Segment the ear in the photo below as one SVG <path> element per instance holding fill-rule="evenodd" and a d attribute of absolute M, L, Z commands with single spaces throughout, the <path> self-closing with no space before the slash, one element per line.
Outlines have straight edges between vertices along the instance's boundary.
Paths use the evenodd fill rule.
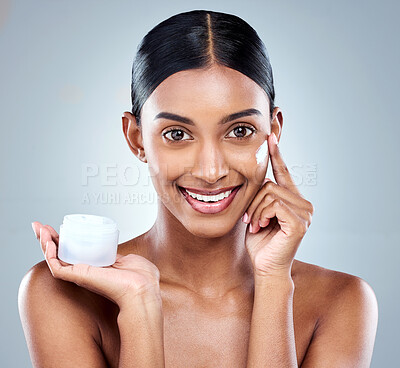
<path fill-rule="evenodd" d="M 147 159 L 145 157 L 145 153 L 143 143 L 142 129 L 137 124 L 136 118 L 129 112 L 124 112 L 122 118 L 122 124 L 123 132 L 129 147 L 136 157 L 143 162 L 147 163 Z"/>
<path fill-rule="evenodd" d="M 276 136 L 279 143 L 283 127 L 283 114 L 280 108 L 279 107 L 275 107 L 272 114 L 271 127 L 271 134 L 275 133 Z"/>

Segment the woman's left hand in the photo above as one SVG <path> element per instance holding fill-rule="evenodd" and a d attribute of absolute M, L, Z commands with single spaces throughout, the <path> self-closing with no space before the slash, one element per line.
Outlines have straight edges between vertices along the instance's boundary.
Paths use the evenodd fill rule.
<path fill-rule="evenodd" d="M 310 226 L 314 210 L 313 205 L 302 196 L 296 186 L 280 153 L 278 145 L 274 143 L 272 133 L 268 138 L 268 143 L 273 173 L 277 184 L 267 178 L 249 206 L 243 219 L 248 224 L 245 239 L 246 248 L 251 258 L 255 274 L 259 276 L 267 276 L 290 277 L 293 260 L 303 237 Z"/>

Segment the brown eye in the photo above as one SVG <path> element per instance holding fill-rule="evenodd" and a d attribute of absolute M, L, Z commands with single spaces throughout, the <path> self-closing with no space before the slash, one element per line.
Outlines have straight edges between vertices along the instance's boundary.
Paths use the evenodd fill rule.
<path fill-rule="evenodd" d="M 172 129 L 163 134 L 164 138 L 165 136 L 168 140 L 173 141 L 182 141 L 184 136 L 184 134 L 188 135 L 187 133 L 180 129 Z M 167 137 L 168 134 L 170 134 L 171 138 Z"/>
<path fill-rule="evenodd" d="M 247 126 L 242 125 L 234 128 L 231 132 L 235 132 L 234 133 L 235 136 L 232 138 L 236 138 L 241 139 L 246 138 L 252 134 L 253 132 L 254 134 L 255 129 Z M 247 134 L 246 136 L 246 132 L 250 131 L 250 134 Z"/>

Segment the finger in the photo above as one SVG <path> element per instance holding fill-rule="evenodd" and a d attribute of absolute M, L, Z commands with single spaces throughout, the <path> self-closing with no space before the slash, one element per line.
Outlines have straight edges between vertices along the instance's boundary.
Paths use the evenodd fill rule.
<path fill-rule="evenodd" d="M 116 261 L 114 262 L 118 262 L 121 258 L 125 257 L 122 255 L 117 253 L 116 256 Z"/>
<path fill-rule="evenodd" d="M 73 272 L 74 265 L 64 262 L 59 260 L 57 256 L 57 248 L 55 243 L 51 240 L 47 240 L 44 246 L 45 252 L 45 259 L 51 272 L 54 277 L 62 279 L 66 281 L 72 281 L 71 276 L 70 276 Z"/>
<path fill-rule="evenodd" d="M 264 239 L 269 241 L 276 233 L 280 231 L 280 227 L 278 221 L 276 217 L 273 217 L 270 221 L 268 225 L 265 227 L 263 227 L 263 233 Z M 261 228 L 258 228 L 257 232 L 260 231 Z"/>
<path fill-rule="evenodd" d="M 282 186 L 297 194 L 300 194 L 292 178 L 280 152 L 278 145 L 274 143 L 273 138 L 273 133 L 268 138 L 271 163 L 272 165 L 272 170 L 277 183 L 277 184 Z"/>
<path fill-rule="evenodd" d="M 51 235 L 49 231 L 46 227 L 42 226 L 41 225 L 39 232 L 39 239 L 41 247 L 43 254 L 45 254 L 46 249 L 46 245 L 47 241 L 51 241 L 52 240 Z"/>
<path fill-rule="evenodd" d="M 260 216 L 263 209 L 271 203 L 278 198 L 274 193 L 270 192 L 269 192 L 264 195 L 264 196 L 260 202 L 256 208 L 255 206 L 253 213 L 251 214 L 250 225 L 251 225 L 250 232 L 257 233 L 260 229 L 261 227 L 265 227 L 268 225 L 269 221 L 264 221 L 264 223 L 260 223 Z"/>
<path fill-rule="evenodd" d="M 103 292 L 104 286 L 107 280 L 105 277 L 105 270 L 113 267 L 105 267 L 105 268 L 93 266 L 86 264 L 69 264 L 61 262 L 57 257 L 57 249 L 55 244 L 52 240 L 47 242 L 45 255 L 46 261 L 49 267 L 53 277 L 74 283 L 89 290 L 100 294 L 106 296 Z"/>
<path fill-rule="evenodd" d="M 52 237 L 48 228 L 44 226 L 43 225 L 40 229 L 40 234 L 39 239 L 43 254 L 45 254 L 46 248 L 46 243 L 49 241 L 53 241 L 56 247 L 56 252 L 58 249 L 58 239 L 56 244 L 56 241 L 55 243 Z M 61 263 L 63 264 L 67 264 L 69 263 L 60 260 Z"/>
<path fill-rule="evenodd" d="M 280 186 L 272 181 L 269 181 L 264 184 L 264 186 L 259 192 L 261 197 L 266 195 L 268 193 L 274 193 L 275 197 L 279 197 L 285 200 L 289 204 L 297 207 L 313 214 L 314 210 L 313 206 L 310 202 L 300 195 L 296 194 L 284 187 Z M 257 206 L 252 203 L 249 208 L 247 212 L 251 222 L 251 217 Z"/>
<path fill-rule="evenodd" d="M 44 227 L 46 227 L 49 231 L 51 235 L 52 239 L 55 243 L 57 246 L 59 242 L 59 235 L 54 228 L 49 225 L 44 225 Z"/>
<path fill-rule="evenodd" d="M 289 201 L 287 196 L 283 197 L 275 192 L 274 190 L 269 190 L 264 196 L 262 200 L 258 206 L 254 209 L 254 213 L 250 213 L 250 221 L 252 225 L 252 231 L 254 228 L 254 232 L 258 232 L 261 227 L 267 227 L 270 221 L 270 218 L 263 218 L 262 213 L 263 209 L 275 200 L 280 200 L 284 202 L 291 210 L 309 226 L 311 224 L 312 216 L 312 208 L 311 211 L 307 203 L 308 203 L 313 207 L 311 203 L 296 196 L 295 203 Z M 294 194 L 290 192 L 285 188 L 279 186 L 273 183 L 273 187 L 278 193 L 282 191 L 284 196 L 289 192 L 293 196 Z"/>
<path fill-rule="evenodd" d="M 36 221 L 32 222 L 32 228 L 37 239 L 40 239 L 40 231 L 41 227 L 46 227 L 49 231 L 54 242 L 58 245 L 59 239 L 59 235 L 54 228 L 49 225 L 44 225 L 39 222 L 39 221 Z"/>
<path fill-rule="evenodd" d="M 43 225 L 39 222 L 38 221 L 34 221 L 33 223 L 32 221 L 32 228 L 37 239 L 41 238 L 40 237 L 40 229 Z"/>
<path fill-rule="evenodd" d="M 283 198 L 276 197 L 275 200 L 283 200 L 284 203 L 297 217 L 299 219 L 305 224 L 307 228 L 311 225 L 312 215 L 306 210 L 298 207 L 282 199 Z M 268 226 L 269 222 L 270 222 L 271 218 L 265 217 L 264 214 L 264 207 L 260 208 L 262 209 L 259 212 L 254 214 L 254 222 L 260 227 L 264 227 Z"/>
<path fill-rule="evenodd" d="M 247 223 L 248 225 L 251 221 L 251 216 L 263 198 L 265 194 L 264 187 L 265 189 L 265 183 L 269 182 L 273 182 L 269 178 L 265 178 L 262 185 L 251 202 L 244 213 L 247 214 L 246 220 L 244 215 L 243 219 L 242 217 L 243 222 Z"/>
<path fill-rule="evenodd" d="M 282 199 L 275 199 L 268 205 L 264 207 L 260 215 L 264 219 L 271 219 L 274 217 L 276 217 L 280 226 L 282 232 L 284 232 L 288 236 L 292 236 L 296 234 L 297 236 L 302 237 L 307 230 L 304 220 L 297 215 Z"/>
<path fill-rule="evenodd" d="M 287 204 L 286 200 L 276 195 L 275 193 L 271 192 L 267 192 L 263 197 L 256 207 L 255 206 L 254 211 L 251 215 L 250 223 L 251 225 L 250 232 L 257 233 L 260 229 L 260 227 L 264 227 L 268 225 L 269 221 L 269 220 L 264 219 L 264 223 L 260 224 L 260 216 L 263 209 L 276 200 L 283 200 Z"/>
<path fill-rule="evenodd" d="M 262 185 L 258 191 L 248 207 L 247 208 L 245 212 L 248 216 L 246 221 L 243 222 L 248 223 L 250 223 L 252 214 L 265 194 L 265 193 L 263 189 L 265 186 L 266 188 L 265 183 L 273 181 L 269 178 L 265 178 L 262 184 Z"/>

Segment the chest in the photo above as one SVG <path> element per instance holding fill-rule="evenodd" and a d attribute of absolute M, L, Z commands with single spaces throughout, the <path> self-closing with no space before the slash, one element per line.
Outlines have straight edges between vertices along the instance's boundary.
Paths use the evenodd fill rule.
<path fill-rule="evenodd" d="M 193 297 L 185 300 L 174 301 L 163 303 L 165 311 L 164 328 L 164 336 L 166 367 L 205 367 L 209 368 L 214 367 L 225 368 L 244 367 L 246 362 L 247 350 L 251 319 L 251 305 L 247 302 L 240 303 L 234 300 L 227 300 L 220 304 L 210 300 L 196 301 Z"/>
<path fill-rule="evenodd" d="M 238 299 L 227 299 L 220 303 L 204 300 L 200 302 L 194 298 L 182 298 L 163 293 L 164 330 L 164 347 L 166 368 L 179 368 L 183 367 L 204 368 L 242 368 L 246 366 L 248 342 L 251 324 L 252 304 L 252 298 Z M 293 315 L 297 360 L 300 367 L 312 337 L 317 316 L 314 309 L 295 292 L 293 306 Z M 117 324 L 110 320 L 107 328 L 106 324 L 101 328 L 103 340 L 103 351 L 111 367 L 118 368 L 119 350 L 119 336 Z"/>

